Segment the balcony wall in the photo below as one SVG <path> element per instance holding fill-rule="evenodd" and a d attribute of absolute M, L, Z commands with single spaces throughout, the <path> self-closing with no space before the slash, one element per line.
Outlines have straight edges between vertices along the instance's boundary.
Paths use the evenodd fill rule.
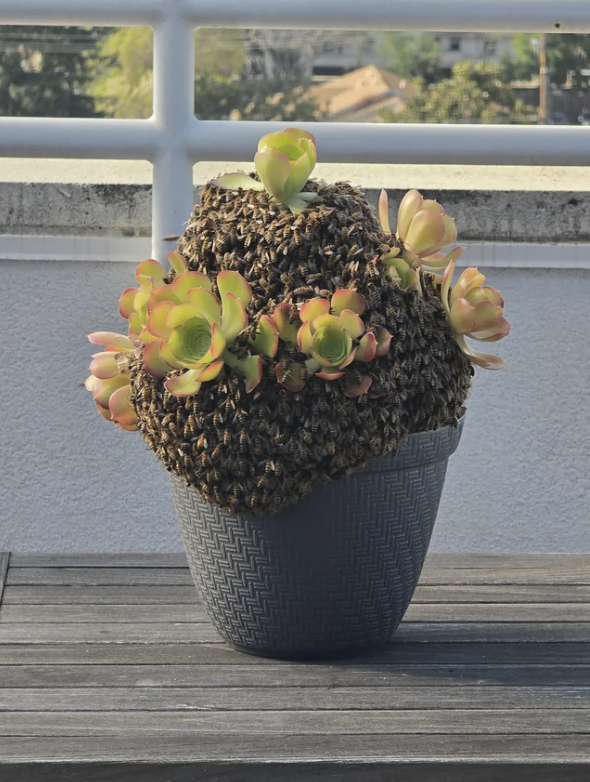
<path fill-rule="evenodd" d="M 83 385 L 91 349 L 84 335 L 94 330 L 120 330 L 123 324 L 114 306 L 122 290 L 132 283 L 134 263 L 149 253 L 150 189 L 146 184 L 25 184 L 16 181 L 0 184 L 0 234 L 38 235 L 37 244 L 0 237 L 0 316 L 1 354 L 0 413 L 3 423 L 0 441 L 0 549 L 60 551 L 165 551 L 180 549 L 165 472 L 138 435 L 124 433 L 100 420 Z M 590 424 L 587 408 L 590 368 L 588 354 L 590 271 L 579 266 L 590 265 L 590 194 L 575 189 L 556 192 L 460 189 L 423 191 L 439 199 L 457 219 L 461 237 L 473 243 L 468 262 L 479 266 L 505 297 L 514 332 L 498 347 L 509 367 L 498 373 L 477 372 L 461 447 L 451 461 L 432 548 L 443 551 L 590 551 L 590 527 L 588 523 Z M 401 192 L 391 189 L 394 203 Z M 375 202 L 378 190 L 367 191 Z"/>

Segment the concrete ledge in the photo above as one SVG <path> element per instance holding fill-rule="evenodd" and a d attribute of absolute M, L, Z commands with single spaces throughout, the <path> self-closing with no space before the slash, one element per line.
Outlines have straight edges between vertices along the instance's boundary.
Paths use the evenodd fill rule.
<path fill-rule="evenodd" d="M 0 234 L 72 236 L 149 237 L 151 232 L 151 185 L 31 183 L 0 182 Z M 489 242 L 557 243 L 590 243 L 590 192 L 544 191 L 422 189 L 425 195 L 439 200 L 450 215 L 456 216 L 460 239 L 464 241 Z M 406 189 L 388 188 L 393 210 Z M 370 201 L 376 207 L 379 190 L 371 188 L 366 191 Z M 195 187 L 195 201 L 199 191 Z"/>

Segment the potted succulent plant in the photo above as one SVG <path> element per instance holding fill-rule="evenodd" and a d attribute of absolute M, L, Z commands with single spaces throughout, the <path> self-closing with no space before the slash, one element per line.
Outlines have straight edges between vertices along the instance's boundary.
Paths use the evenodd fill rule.
<path fill-rule="evenodd" d="M 167 269 L 154 260 L 141 261 L 136 270 L 137 285 L 122 292 L 119 311 L 128 322 L 128 334 L 94 333 L 88 338 L 102 350 L 93 357 L 87 382 L 100 414 L 126 431 L 138 431 L 170 473 L 174 502 L 193 577 L 212 620 L 224 639 L 246 651 L 276 656 L 315 657 L 352 653 L 385 643 L 397 627 L 410 601 L 423 564 L 439 502 L 448 458 L 457 446 L 474 364 L 493 370 L 504 364 L 497 356 L 476 351 L 466 340 L 497 341 L 509 332 L 501 297 L 475 268 L 465 269 L 451 286 L 461 248 L 440 252 L 456 240 L 455 224 L 439 204 L 411 190 L 399 205 L 397 231 L 390 230 L 387 194 L 381 193 L 378 219 L 362 193 L 347 183 L 328 184 L 309 179 L 316 162 L 316 142 L 308 132 L 291 128 L 262 137 L 254 159 L 256 174 L 231 173 L 207 184 Z"/>

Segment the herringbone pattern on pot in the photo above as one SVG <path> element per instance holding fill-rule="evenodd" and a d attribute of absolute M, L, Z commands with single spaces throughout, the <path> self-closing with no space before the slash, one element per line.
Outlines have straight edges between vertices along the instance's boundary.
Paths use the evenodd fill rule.
<path fill-rule="evenodd" d="M 233 644 L 263 653 L 290 656 L 322 656 L 377 645 L 389 639 L 408 606 L 423 565 L 441 495 L 448 458 L 458 443 L 460 428 L 445 428 L 435 432 L 410 436 L 396 455 L 375 460 L 362 470 L 339 482 L 322 484 L 283 514 L 268 519 L 229 514 L 203 500 L 196 491 L 176 476 L 171 476 L 173 497 L 191 571 L 206 608 L 219 633 Z"/>

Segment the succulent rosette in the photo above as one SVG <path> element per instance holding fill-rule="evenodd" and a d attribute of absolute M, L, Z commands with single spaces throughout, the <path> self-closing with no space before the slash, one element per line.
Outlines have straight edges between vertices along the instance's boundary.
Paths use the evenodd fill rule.
<path fill-rule="evenodd" d="M 253 179 L 246 174 L 240 172 L 228 174 L 218 178 L 213 183 L 226 189 L 266 190 L 277 203 L 285 205 L 294 213 L 300 213 L 317 197 L 314 192 L 307 193 L 301 192 L 306 184 L 317 162 L 316 142 L 312 134 L 297 128 L 288 128 L 281 131 L 267 134 L 260 139 L 254 161 L 255 166 L 260 182 Z"/>
<path fill-rule="evenodd" d="M 473 363 L 486 369 L 495 370 L 504 367 L 505 363 L 500 357 L 475 350 L 467 343 L 465 337 L 484 342 L 495 342 L 505 337 L 510 331 L 510 325 L 503 315 L 504 302 L 499 292 L 492 287 L 484 286 L 485 276 L 473 267 L 465 269 L 459 277 L 456 284 L 450 289 L 455 266 L 452 261 L 446 269 L 442 279 L 441 296 L 444 308 L 452 331 L 463 352 L 468 356 Z"/>
<path fill-rule="evenodd" d="M 252 296 L 250 286 L 238 272 L 226 270 L 219 273 L 216 280 L 220 298 L 213 294 L 211 280 L 201 272 L 187 271 L 177 276 L 170 285 L 155 290 L 147 302 L 148 315 L 146 325 L 140 335 L 140 340 L 146 344 L 142 359 L 145 368 L 154 378 L 163 378 L 173 370 L 188 370 L 166 379 L 165 388 L 171 395 L 186 397 L 197 393 L 202 383 L 216 378 L 226 365 L 238 371 L 246 377 L 246 391 L 252 391 L 260 382 L 262 371 L 262 361 L 259 354 L 239 358 L 227 348 L 249 325 L 246 310 Z M 261 352 L 271 349 L 274 327 L 268 317 L 260 326 L 257 337 Z"/>
<path fill-rule="evenodd" d="M 463 248 L 456 248 L 445 256 L 439 251 L 456 241 L 457 233 L 454 219 L 445 214 L 443 207 L 435 200 L 425 198 L 415 189 L 407 192 L 399 205 L 396 238 L 402 247 L 392 249 L 385 257 L 391 259 L 399 255 L 412 268 L 421 268 L 426 271 L 434 273 L 443 271 L 450 262 L 457 261 L 463 252 Z M 382 189 L 379 201 L 379 217 L 382 228 L 385 233 L 391 234 L 387 193 Z"/>
<path fill-rule="evenodd" d="M 105 419 L 113 422 L 122 429 L 129 431 L 137 431 L 137 417 L 131 401 L 129 366 L 136 349 L 130 338 L 124 335 L 110 332 L 96 332 L 87 336 L 90 342 L 104 347 L 103 351 L 95 354 L 89 367 L 90 375 L 85 382 L 86 389 L 92 393 L 98 411 Z"/>
<path fill-rule="evenodd" d="M 310 358 L 301 363 L 291 361 L 286 368 L 282 363 L 277 364 L 275 369 L 277 380 L 288 389 L 295 392 L 302 390 L 308 377 L 315 375 L 330 382 L 346 376 L 345 370 L 353 361 L 368 362 L 374 359 L 376 355 L 384 355 L 390 347 L 391 335 L 381 326 L 376 333 L 365 330 L 365 325 L 360 316 L 366 311 L 366 300 L 354 290 L 341 289 L 335 292 L 330 300 L 318 297 L 310 300 L 301 307 L 297 323 L 292 323 L 289 315 L 291 306 L 287 301 L 275 309 L 274 319 L 280 338 L 295 345 Z M 348 376 L 344 394 L 349 397 L 355 397 L 367 392 L 372 382 L 370 377 L 363 375 L 359 381 Z"/>

